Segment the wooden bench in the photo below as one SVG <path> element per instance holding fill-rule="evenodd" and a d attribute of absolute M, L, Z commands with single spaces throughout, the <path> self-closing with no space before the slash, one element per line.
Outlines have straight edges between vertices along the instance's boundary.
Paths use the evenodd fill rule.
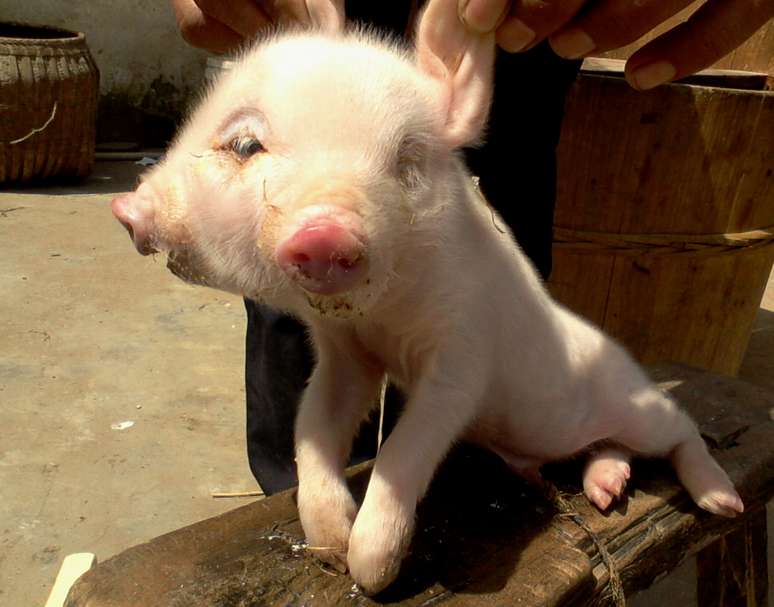
<path fill-rule="evenodd" d="M 173 532 L 120 553 L 85 574 L 72 588 L 65 605 L 72 607 L 204 607 L 398 604 L 407 606 L 554 605 L 621 604 L 620 592 L 629 595 L 647 587 L 690 555 L 698 554 L 700 606 L 765 605 L 767 594 L 766 532 L 765 504 L 774 494 L 774 396 L 744 382 L 678 366 L 661 366 L 651 374 L 692 413 L 722 466 L 727 470 L 746 503 L 746 515 L 731 520 L 710 515 L 696 508 L 665 462 L 635 461 L 627 498 L 608 514 L 600 514 L 580 492 L 581 462 L 556 463 L 543 470 L 550 490 L 527 485 L 491 454 L 463 447 L 453 452 L 439 472 L 419 510 L 416 538 L 397 582 L 376 598 L 363 597 L 349 577 L 329 570 L 307 554 L 291 490 Z M 369 471 L 367 466 L 352 472 L 351 483 L 356 495 L 362 496 Z"/>

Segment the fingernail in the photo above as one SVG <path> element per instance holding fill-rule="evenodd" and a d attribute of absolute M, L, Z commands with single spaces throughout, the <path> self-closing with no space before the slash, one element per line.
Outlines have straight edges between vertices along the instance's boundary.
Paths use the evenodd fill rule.
<path fill-rule="evenodd" d="M 567 59 L 577 59 L 591 52 L 596 46 L 592 38 L 582 29 L 573 27 L 561 32 L 550 38 L 550 44 L 556 54 Z"/>
<path fill-rule="evenodd" d="M 631 79 L 636 89 L 641 90 L 648 90 L 667 82 L 673 79 L 676 74 L 676 68 L 670 62 L 661 60 L 638 68 L 632 72 Z"/>
<path fill-rule="evenodd" d="M 459 0 L 458 7 L 458 13 L 463 22 L 469 27 L 477 32 L 484 33 L 493 31 L 497 25 L 500 18 L 500 12 L 496 11 L 497 3 L 493 2 L 483 2 L 480 0 Z"/>
<path fill-rule="evenodd" d="M 515 18 L 510 18 L 501 25 L 497 32 L 497 41 L 500 46 L 508 52 L 518 52 L 526 48 L 535 38 L 535 32 L 521 21 Z"/>

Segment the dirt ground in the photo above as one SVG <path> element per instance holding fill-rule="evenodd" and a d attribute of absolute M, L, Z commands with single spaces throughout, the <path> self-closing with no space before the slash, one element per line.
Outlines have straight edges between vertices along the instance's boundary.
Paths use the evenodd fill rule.
<path fill-rule="evenodd" d="M 86 183 L 0 192 L 0 485 L 0 605 L 19 607 L 43 605 L 64 556 L 72 552 L 93 551 L 101 561 L 134 544 L 246 503 L 243 499 L 212 499 L 211 490 L 249 490 L 258 488 L 247 466 L 244 444 L 243 346 L 245 322 L 240 298 L 184 284 L 167 273 L 162 261 L 137 256 L 123 228 L 112 217 L 109 206 L 111 194 L 131 189 L 141 168 L 130 162 L 100 162 Z M 744 379 L 774 388 L 774 281 L 770 281 L 742 373 Z M 639 605 L 688 605 L 693 592 L 692 562 L 632 603 Z"/>

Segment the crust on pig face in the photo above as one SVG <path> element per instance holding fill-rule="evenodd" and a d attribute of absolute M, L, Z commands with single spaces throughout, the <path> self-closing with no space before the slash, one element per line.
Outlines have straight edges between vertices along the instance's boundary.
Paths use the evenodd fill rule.
<path fill-rule="evenodd" d="M 410 53 L 370 33 L 358 31 L 337 35 L 291 33 L 270 38 L 244 54 L 236 66 L 215 85 L 179 135 L 166 157 L 145 179 L 161 198 L 155 214 L 154 247 L 169 254 L 171 270 L 182 279 L 231 291 L 304 316 L 307 312 L 346 317 L 363 315 L 403 278 L 399 268 L 409 262 L 404 257 L 416 254 L 410 245 L 425 222 L 431 222 L 438 209 L 431 208 L 431 172 L 454 159 L 450 149 L 444 148 L 436 128 L 445 119 L 437 114 L 434 84 L 416 68 Z M 301 227 L 308 217 L 333 206 L 358 216 L 368 262 L 368 274 L 352 289 L 331 297 L 307 292 L 277 266 L 276 247 Z"/>

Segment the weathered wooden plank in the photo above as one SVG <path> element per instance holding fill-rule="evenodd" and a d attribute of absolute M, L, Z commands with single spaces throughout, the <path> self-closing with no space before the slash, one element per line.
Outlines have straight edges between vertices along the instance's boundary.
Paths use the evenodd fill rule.
<path fill-rule="evenodd" d="M 768 603 L 767 532 L 766 510 L 762 508 L 748 515 L 743 525 L 699 552 L 697 556 L 697 593 L 698 603 L 704 607 L 765 607 Z"/>
<path fill-rule="evenodd" d="M 417 535 L 396 583 L 376 599 L 359 594 L 349 577 L 326 570 L 305 552 L 292 491 L 277 495 L 141 544 L 102 563 L 76 583 L 66 604 L 70 607 L 297 605 L 331 605 L 476 606 L 514 604 L 529 606 L 610 604 L 609 571 L 600 558 L 598 544 L 604 545 L 628 595 L 644 588 L 682 561 L 737 528 L 744 519 L 723 519 L 698 510 L 665 463 L 636 461 L 627 499 L 606 515 L 597 512 L 580 492 L 581 461 L 550 465 L 543 471 L 595 539 L 571 517 L 558 511 L 556 501 L 513 475 L 497 457 L 482 451 L 464 448 L 456 450 L 440 470 L 418 512 Z M 768 415 L 774 396 L 737 380 L 672 366 L 655 370 L 655 375 L 678 396 L 720 448 L 715 453 L 738 487 L 749 511 L 759 509 L 774 495 L 774 423 Z M 362 496 L 368 474 L 367 466 L 354 472 L 350 482 L 356 497 Z"/>

